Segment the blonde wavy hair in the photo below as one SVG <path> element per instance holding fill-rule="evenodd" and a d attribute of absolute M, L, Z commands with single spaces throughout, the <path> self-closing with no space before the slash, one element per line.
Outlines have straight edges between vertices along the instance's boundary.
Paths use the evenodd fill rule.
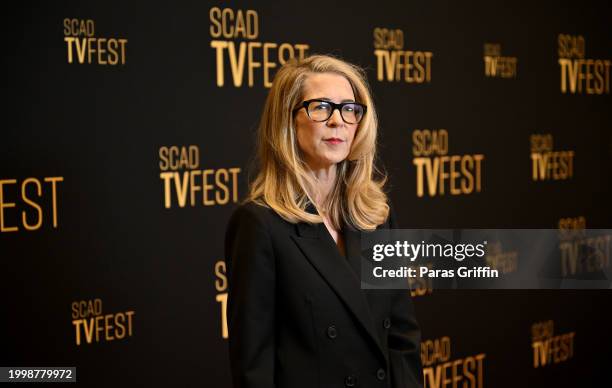
<path fill-rule="evenodd" d="M 284 219 L 292 223 L 302 222 L 315 223 L 323 222 L 322 214 L 326 214 L 334 228 L 341 229 L 343 222 L 363 230 L 372 230 L 385 221 L 389 214 L 388 198 L 383 189 L 388 177 L 375 166 L 378 122 L 365 73 L 361 68 L 334 57 L 326 55 L 314 55 L 300 60 L 289 60 L 277 72 L 266 100 L 257 134 L 257 157 L 258 171 L 256 177 L 250 185 L 246 202 L 251 201 L 271 208 Z M 317 184 L 304 160 L 298 145 L 293 110 L 302 102 L 305 79 L 313 73 L 334 73 L 344 76 L 352 86 L 356 101 L 367 105 L 367 110 L 357 129 L 349 154 L 345 160 L 337 164 L 336 181 L 324 204 L 315 204 Z M 320 215 L 306 212 L 309 202 L 315 206 Z"/>

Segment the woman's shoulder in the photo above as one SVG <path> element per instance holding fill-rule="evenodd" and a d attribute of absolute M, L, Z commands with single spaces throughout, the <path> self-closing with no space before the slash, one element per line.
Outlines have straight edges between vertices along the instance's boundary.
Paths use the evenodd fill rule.
<path fill-rule="evenodd" d="M 249 200 L 238 205 L 233 211 L 228 224 L 228 228 L 238 225 L 256 227 L 262 227 L 266 229 L 274 228 L 278 217 L 273 209 L 264 204 Z"/>
<path fill-rule="evenodd" d="M 233 211 L 230 219 L 247 219 L 256 220 L 262 222 L 267 222 L 269 218 L 272 211 L 268 206 L 250 200 L 239 204 Z"/>
<path fill-rule="evenodd" d="M 276 245 L 275 241 L 284 241 L 289 236 L 295 233 L 295 227 L 291 224 L 281 218 L 274 209 L 256 202 L 251 201 L 242 203 L 235 208 L 227 224 L 225 232 L 225 238 L 226 250 L 237 241 L 241 241 L 240 244 L 251 244 L 254 246 L 259 246 L 266 245 L 268 242 Z"/>

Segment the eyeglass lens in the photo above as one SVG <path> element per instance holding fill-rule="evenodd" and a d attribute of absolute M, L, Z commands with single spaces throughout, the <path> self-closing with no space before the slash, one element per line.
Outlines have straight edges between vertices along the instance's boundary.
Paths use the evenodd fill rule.
<path fill-rule="evenodd" d="M 332 116 L 333 108 L 330 103 L 323 101 L 314 101 L 308 105 L 308 114 L 311 119 L 315 121 L 326 121 Z M 341 111 L 341 115 L 344 121 L 351 124 L 359 123 L 364 113 L 361 105 L 349 103 L 343 105 Z"/>

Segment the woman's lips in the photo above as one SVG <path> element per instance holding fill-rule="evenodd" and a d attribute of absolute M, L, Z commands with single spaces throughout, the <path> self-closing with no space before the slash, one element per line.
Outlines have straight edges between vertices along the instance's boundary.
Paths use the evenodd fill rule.
<path fill-rule="evenodd" d="M 342 140 L 338 138 L 327 138 L 329 139 L 324 139 L 324 141 L 330 144 L 338 144 L 343 143 L 343 140 Z"/>

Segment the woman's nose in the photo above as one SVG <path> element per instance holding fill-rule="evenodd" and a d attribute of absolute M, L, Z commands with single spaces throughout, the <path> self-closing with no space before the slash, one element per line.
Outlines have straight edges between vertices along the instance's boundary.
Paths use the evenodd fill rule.
<path fill-rule="evenodd" d="M 327 121 L 327 125 L 331 127 L 336 127 L 342 125 L 343 125 L 344 122 L 341 116 L 340 110 L 338 109 L 334 109 L 331 116 Z"/>

